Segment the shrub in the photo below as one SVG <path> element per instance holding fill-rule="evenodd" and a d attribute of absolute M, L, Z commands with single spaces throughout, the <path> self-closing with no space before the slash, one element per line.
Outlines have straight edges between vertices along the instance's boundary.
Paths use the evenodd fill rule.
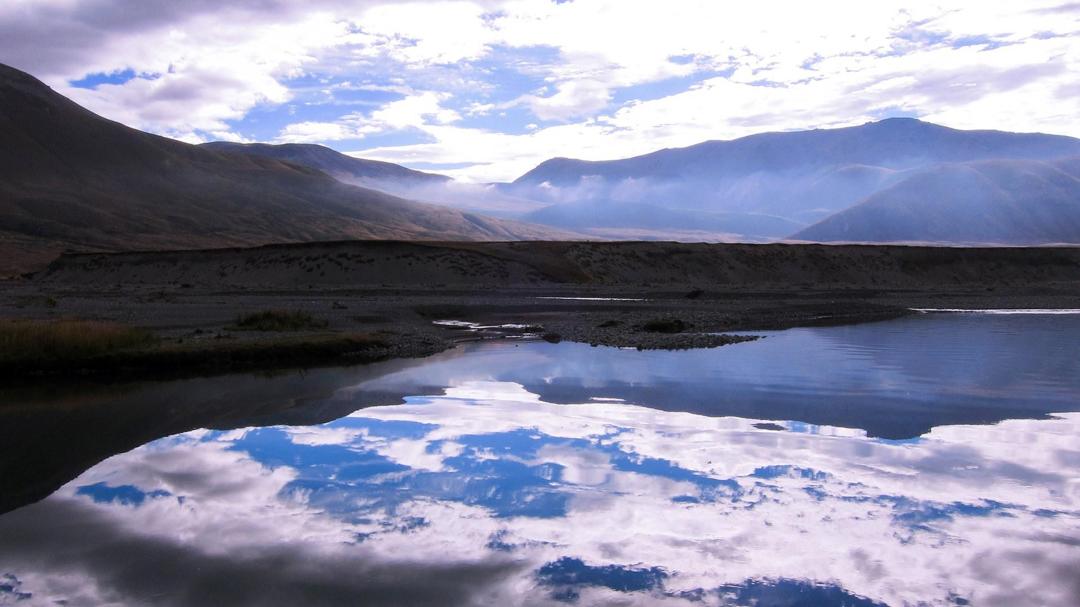
<path fill-rule="evenodd" d="M 327 327 L 327 321 L 316 318 L 309 313 L 299 310 L 265 310 L 257 312 L 241 315 L 235 320 L 235 327 L 240 330 L 263 331 L 295 331 L 309 329 L 321 329 Z"/>
<path fill-rule="evenodd" d="M 0 322 L 0 361 L 10 362 L 27 361 L 53 361 L 86 358 L 107 354 L 118 350 L 147 346 L 155 343 L 156 339 L 149 331 L 112 322 L 66 319 L 45 321 L 31 320 L 16 320 Z"/>

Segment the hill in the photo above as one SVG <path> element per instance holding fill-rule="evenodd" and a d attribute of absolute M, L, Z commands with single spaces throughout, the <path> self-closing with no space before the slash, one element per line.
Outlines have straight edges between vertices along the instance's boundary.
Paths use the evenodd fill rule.
<path fill-rule="evenodd" d="M 526 238 L 558 238 L 561 232 L 405 200 L 377 191 L 343 184 L 318 170 L 270 158 L 222 152 L 138 131 L 96 115 L 62 96 L 28 74 L 0 64 L 0 200 L 0 276 L 46 262 L 62 250 L 129 250 L 252 245 L 279 242 L 363 238 L 512 240 Z"/>
<path fill-rule="evenodd" d="M 824 242 L 919 242 L 998 243 L 1018 245 L 1033 245 L 1057 243 L 1080 243 L 1080 157 L 1053 161 L 997 160 L 968 163 L 944 164 L 912 172 L 897 183 L 868 197 L 862 202 L 795 234 L 793 239 Z"/>

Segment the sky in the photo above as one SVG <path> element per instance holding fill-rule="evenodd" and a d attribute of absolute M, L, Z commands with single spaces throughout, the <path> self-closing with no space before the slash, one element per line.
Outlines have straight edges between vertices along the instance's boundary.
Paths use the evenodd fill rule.
<path fill-rule="evenodd" d="M 715 139 L 730 139 L 760 132 L 849 126 L 893 116 L 911 116 L 957 128 L 989 128 L 1080 136 L 1080 2 L 1060 0 L 921 2 L 867 1 L 567 0 L 404 2 L 366 0 L 4 0 L 0 5 L 0 62 L 29 72 L 89 109 L 130 126 L 192 142 L 216 140 L 319 143 L 355 156 L 390 161 L 475 182 L 512 180 L 546 159 L 560 156 L 595 160 L 625 157 Z"/>

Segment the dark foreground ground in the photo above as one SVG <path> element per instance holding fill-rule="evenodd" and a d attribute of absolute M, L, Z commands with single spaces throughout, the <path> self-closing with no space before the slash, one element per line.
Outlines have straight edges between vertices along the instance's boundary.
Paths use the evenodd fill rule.
<path fill-rule="evenodd" d="M 747 339 L 725 333 L 808 325 L 879 320 L 911 313 L 910 308 L 1080 308 L 1080 248 L 1000 248 L 994 249 L 864 246 L 691 244 L 627 242 L 418 243 L 366 241 L 199 251 L 66 255 L 35 275 L 4 283 L 0 291 L 0 319 L 102 319 L 149 329 L 160 339 L 153 346 L 83 360 L 10 362 L 0 366 L 6 376 L 32 380 L 41 374 L 168 375 L 210 374 L 247 369 L 350 363 L 432 354 L 460 340 L 510 335 L 639 348 L 713 347 Z M 317 322 L 291 331 L 244 330 L 236 325 L 240 315 L 267 310 L 302 310 Z M 437 321 L 467 321 L 491 328 L 452 327 Z"/>

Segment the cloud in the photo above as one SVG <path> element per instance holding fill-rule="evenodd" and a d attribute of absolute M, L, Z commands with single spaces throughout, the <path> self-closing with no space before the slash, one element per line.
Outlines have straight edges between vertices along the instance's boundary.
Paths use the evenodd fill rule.
<path fill-rule="evenodd" d="M 1074 477 L 1060 465 L 1074 455 L 1079 415 L 978 426 L 939 426 L 913 443 L 877 441 L 854 429 L 783 422 L 788 431 L 760 430 L 751 419 L 662 411 L 624 402 L 580 402 L 559 406 L 513 382 L 490 379 L 515 365 L 537 378 L 534 364 L 581 369 L 545 346 L 515 349 L 512 357 L 498 345 L 460 352 L 353 385 L 354 395 L 401 382 L 447 387 L 443 395 L 411 398 L 405 405 L 366 408 L 321 426 L 252 429 L 223 433 L 203 430 L 171 436 L 100 462 L 51 497 L 0 518 L 0 564 L 37 603 L 63 598 L 78 604 L 154 602 L 165 604 L 354 604 L 358 596 L 371 604 L 548 604 L 549 591 L 536 575 L 569 555 L 591 575 L 560 580 L 586 604 L 684 604 L 725 585 L 786 579 L 839 588 L 889 604 L 952 603 L 955 597 L 988 604 L 1074 605 L 1077 587 Z M 649 588 L 604 584 L 603 572 L 665 571 Z M 146 496 L 141 501 L 93 500 L 80 486 L 125 487 Z M 555 514 L 527 509 L 551 493 L 566 497 Z M 611 371 L 641 380 L 617 361 L 608 361 Z"/>
<path fill-rule="evenodd" d="M 545 97 L 533 95 L 522 97 L 521 101 L 529 106 L 535 116 L 543 120 L 555 120 L 562 121 L 592 114 L 607 107 L 611 98 L 610 88 L 602 83 L 592 80 L 574 80 L 558 84 L 556 93 Z"/>
<path fill-rule="evenodd" d="M 316 0 L 303 4 L 274 0 L 247 0 L 232 3 L 101 0 L 24 0 L 0 6 L 0 59 L 31 72 L 93 110 L 136 127 L 195 140 L 219 137 L 329 143 L 406 130 L 422 135 L 420 143 L 349 150 L 384 160 L 455 164 L 454 175 L 474 180 L 510 179 L 552 155 L 602 159 L 762 131 L 852 125 L 896 113 L 915 115 L 962 128 L 994 128 L 1080 135 L 1073 74 L 1080 68 L 1080 31 L 1073 3 L 1051 0 L 1018 3 L 854 2 L 787 3 L 767 0 L 738 6 L 704 0 L 551 2 L 541 0 L 394 2 L 370 0 Z M 105 74 L 130 69 L 135 78 L 86 90 L 69 84 L 91 74 Z M 354 100 L 343 82 L 405 94 L 405 98 Z M 350 104 L 376 107 L 373 111 L 332 113 L 311 108 Z M 266 116 L 289 105 L 297 114 L 275 122 Z"/>
<path fill-rule="evenodd" d="M 315 122 L 307 121 L 287 125 L 276 139 L 280 142 L 290 142 L 295 143 L 360 139 L 371 134 L 405 130 L 429 124 L 434 125 L 444 125 L 460 120 L 461 116 L 456 111 L 440 106 L 441 100 L 447 98 L 446 94 L 429 91 L 408 95 L 401 99 L 387 104 L 370 114 L 350 113 L 333 122 Z"/>

